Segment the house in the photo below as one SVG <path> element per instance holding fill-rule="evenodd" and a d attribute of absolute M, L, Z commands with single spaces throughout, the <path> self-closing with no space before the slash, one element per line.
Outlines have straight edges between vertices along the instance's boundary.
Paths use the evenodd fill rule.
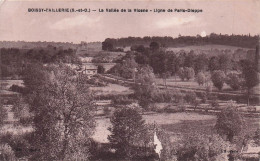
<path fill-rule="evenodd" d="M 97 74 L 97 66 L 95 64 L 89 63 L 83 63 L 81 67 L 80 72 L 85 75 L 93 75 Z"/>

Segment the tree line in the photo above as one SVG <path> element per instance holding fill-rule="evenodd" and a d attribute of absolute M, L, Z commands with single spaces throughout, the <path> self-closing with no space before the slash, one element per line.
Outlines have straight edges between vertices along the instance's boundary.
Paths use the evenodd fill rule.
<path fill-rule="evenodd" d="M 1 48 L 0 51 L 0 55 L 1 59 L 0 63 L 1 69 L 1 78 L 8 77 L 17 77 L 23 75 L 23 71 L 26 67 L 28 64 L 35 63 L 45 64 L 48 63 L 56 63 L 60 62 L 67 63 L 71 63 L 75 64 L 80 63 L 79 59 L 76 55 L 76 51 L 72 49 L 67 49 L 59 48 L 49 45 L 49 46 L 44 48 L 40 47 L 31 49 L 7 48 Z"/>
<path fill-rule="evenodd" d="M 246 35 L 233 35 L 235 34 L 229 35 L 225 34 L 225 35 L 213 33 L 210 34 L 205 37 L 201 37 L 200 35 L 194 36 L 185 36 L 179 35 L 179 37 L 175 38 L 169 36 L 161 37 L 157 36 L 149 37 L 151 36 L 139 37 L 132 37 L 113 39 L 115 38 L 108 38 L 104 40 L 103 45 L 105 45 L 106 46 L 108 50 L 113 49 L 113 47 L 123 47 L 135 45 L 143 45 L 147 46 L 152 42 L 156 42 L 160 43 L 163 47 L 176 47 L 192 45 L 200 45 L 213 44 L 226 45 L 243 47 L 248 48 L 253 48 L 257 45 L 259 37 L 260 36 L 254 35 L 256 36 L 251 36 L 250 34 Z"/>

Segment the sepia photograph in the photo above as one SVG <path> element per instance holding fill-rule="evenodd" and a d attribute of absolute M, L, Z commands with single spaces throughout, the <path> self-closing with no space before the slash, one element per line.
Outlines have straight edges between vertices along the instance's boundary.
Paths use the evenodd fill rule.
<path fill-rule="evenodd" d="M 259 161 L 260 155 L 260 0 L 92 0 L 58 0 L 54 1 L 44 0 L 27 1 L 23 0 L 0 0 L 0 161 Z"/>

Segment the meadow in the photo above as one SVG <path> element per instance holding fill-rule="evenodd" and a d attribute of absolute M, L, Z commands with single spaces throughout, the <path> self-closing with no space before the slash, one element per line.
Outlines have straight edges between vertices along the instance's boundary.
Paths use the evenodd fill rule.
<path fill-rule="evenodd" d="M 179 135 L 197 133 L 195 132 L 206 134 L 212 134 L 214 131 L 214 126 L 216 122 L 216 115 L 202 114 L 190 112 L 190 113 L 185 112 L 182 112 L 178 113 L 156 113 L 147 115 L 143 115 L 143 118 L 147 124 L 155 124 L 156 127 L 160 127 L 170 133 L 174 135 Z M 110 135 L 110 131 L 108 131 L 108 127 L 111 127 L 111 124 L 109 118 L 103 117 L 96 117 L 96 130 L 93 136 L 93 139 L 98 142 L 103 143 L 108 143 L 107 136 Z M 245 118 L 246 124 L 244 131 L 245 130 L 250 134 L 254 133 L 259 126 L 260 118 Z"/>

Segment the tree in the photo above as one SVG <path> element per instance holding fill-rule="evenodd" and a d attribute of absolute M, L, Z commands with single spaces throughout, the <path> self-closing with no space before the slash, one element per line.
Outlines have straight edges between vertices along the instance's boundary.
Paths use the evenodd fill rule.
<path fill-rule="evenodd" d="M 205 54 L 201 54 L 197 56 L 194 63 L 195 63 L 194 66 L 194 70 L 196 74 L 200 72 L 204 72 L 208 69 L 208 65 L 209 61 L 206 55 Z"/>
<path fill-rule="evenodd" d="M 5 119 L 7 119 L 7 111 L 3 106 L 1 102 L 0 105 L 0 128 L 2 124 L 3 125 Z"/>
<path fill-rule="evenodd" d="M 150 44 L 150 48 L 152 51 L 156 51 L 159 50 L 160 46 L 158 42 L 151 42 Z"/>
<path fill-rule="evenodd" d="M 178 75 L 181 79 L 183 82 L 185 79 L 185 72 L 184 68 L 181 67 L 178 71 Z"/>
<path fill-rule="evenodd" d="M 203 72 L 199 72 L 197 75 L 197 79 L 196 79 L 199 85 L 204 85 L 206 82 L 206 77 L 204 73 Z"/>
<path fill-rule="evenodd" d="M 243 80 L 242 80 L 240 75 L 236 73 L 231 73 L 227 75 L 226 84 L 228 84 L 233 90 L 237 90 L 242 86 Z"/>
<path fill-rule="evenodd" d="M 152 68 L 148 66 L 144 66 L 140 68 L 139 68 L 137 73 L 136 74 L 136 81 L 137 83 L 134 89 L 135 89 L 135 95 L 139 102 L 140 106 L 141 106 L 146 109 L 149 105 L 151 102 L 152 96 L 155 90 L 155 85 L 154 87 L 155 81 L 155 77 Z"/>
<path fill-rule="evenodd" d="M 193 78 L 194 78 L 195 73 L 194 72 L 193 68 L 189 67 L 183 67 L 185 68 L 180 68 L 178 72 L 178 76 L 182 79 L 183 82 L 185 79 L 185 77 L 188 81 Z"/>
<path fill-rule="evenodd" d="M 225 154 L 223 152 L 224 150 L 228 150 L 229 144 L 222 139 L 219 135 L 208 135 L 196 133 L 194 134 L 185 135 L 182 140 L 182 145 L 177 151 L 177 159 L 181 161 L 201 160 L 206 161 L 226 160 Z"/>
<path fill-rule="evenodd" d="M 248 99 L 247 103 L 249 106 L 250 93 L 251 89 L 259 84 L 259 82 L 258 73 L 256 69 L 252 67 L 244 67 L 243 72 L 244 77 L 245 79 L 245 83 L 244 85 L 247 89 L 247 101 Z"/>
<path fill-rule="evenodd" d="M 97 71 L 99 74 L 103 74 L 105 72 L 105 68 L 101 65 L 98 65 L 97 70 Z"/>
<path fill-rule="evenodd" d="M 214 71 L 211 76 L 211 79 L 215 87 L 219 89 L 217 90 L 221 90 L 223 87 L 225 80 L 225 75 L 223 71 L 217 70 L 218 71 Z"/>
<path fill-rule="evenodd" d="M 186 94 L 184 98 L 186 101 L 187 102 L 191 104 L 193 104 L 196 100 L 196 93 L 194 92 L 190 92 Z"/>
<path fill-rule="evenodd" d="M 230 68 L 231 70 L 231 64 L 232 66 L 231 61 L 231 59 L 229 55 L 227 54 L 222 54 L 217 57 L 219 57 L 218 61 L 219 59 L 219 64 L 220 70 L 224 71 L 226 73 Z"/>
<path fill-rule="evenodd" d="M 141 139 L 147 134 L 147 130 L 145 126 L 145 122 L 142 118 L 142 117 L 138 112 L 136 109 L 130 108 L 123 108 L 116 110 L 110 120 L 113 127 L 108 129 L 111 133 L 112 134 L 108 136 L 108 140 L 109 140 L 112 146 L 116 151 L 116 154 L 124 158 L 133 158 L 136 152 L 135 148 L 140 146 L 140 144 L 145 140 Z"/>
<path fill-rule="evenodd" d="M 88 144 L 90 136 L 93 134 L 94 124 L 94 111 L 95 107 L 92 100 L 92 95 L 87 86 L 79 81 L 79 79 L 75 78 L 75 73 L 68 67 L 61 64 L 58 66 L 50 67 L 42 77 L 46 78 L 44 83 L 43 81 L 38 88 L 32 88 L 36 90 L 31 91 L 32 101 L 30 101 L 30 107 L 34 114 L 34 129 L 35 145 L 37 149 L 41 149 L 37 154 L 36 158 L 40 158 L 44 160 L 66 160 L 85 159 L 88 157 Z M 32 74 L 32 79 L 35 78 Z"/>
<path fill-rule="evenodd" d="M 255 142 L 259 147 L 260 145 L 260 129 L 259 126 L 257 130 L 256 130 L 254 135 L 253 138 Z"/>
<path fill-rule="evenodd" d="M 219 70 L 220 70 L 219 63 L 219 58 L 215 56 L 214 56 L 210 58 L 209 63 L 209 67 L 210 71 Z"/>
<path fill-rule="evenodd" d="M 227 138 L 231 143 L 233 140 L 234 136 L 235 136 L 239 135 L 243 128 L 244 124 L 244 120 L 242 116 L 236 108 L 231 104 L 230 104 L 217 115 L 217 119 L 215 127 L 218 133 L 221 135 L 227 136 Z"/>
<path fill-rule="evenodd" d="M 195 74 L 193 68 L 191 67 L 185 67 L 184 70 L 186 79 L 189 81 L 191 79 L 193 79 Z"/>
<path fill-rule="evenodd" d="M 108 51 L 112 51 L 114 48 L 112 43 L 111 42 L 107 42 L 105 41 L 103 42 L 102 43 L 102 50 Z"/>

